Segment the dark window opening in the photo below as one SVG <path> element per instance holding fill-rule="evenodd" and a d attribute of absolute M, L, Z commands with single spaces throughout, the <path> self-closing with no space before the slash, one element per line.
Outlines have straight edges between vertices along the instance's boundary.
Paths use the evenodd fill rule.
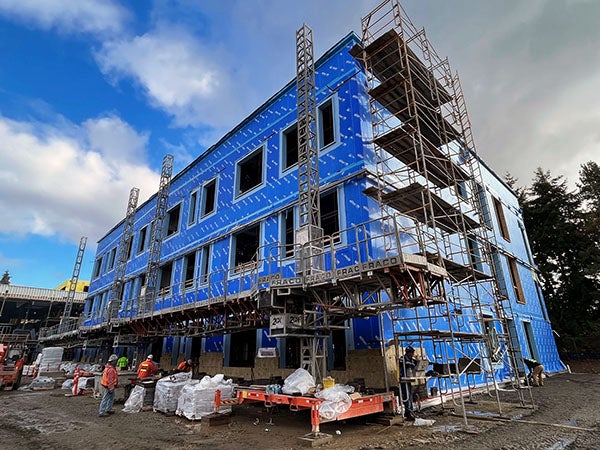
<path fill-rule="evenodd" d="M 518 267 L 516 259 L 507 256 L 508 263 L 511 282 L 516 301 L 519 303 L 525 304 L 526 300 L 524 295 L 522 286 L 518 272 Z"/>
<path fill-rule="evenodd" d="M 137 249 L 137 253 L 140 253 L 145 250 L 146 246 L 147 231 L 148 227 L 146 226 L 141 229 L 139 233 Z"/>
<path fill-rule="evenodd" d="M 195 276 L 196 268 L 196 253 L 194 252 L 189 254 L 184 257 L 185 271 L 185 287 L 189 287 L 193 286 Z"/>
<path fill-rule="evenodd" d="M 134 237 L 130 236 L 126 244 L 127 251 L 126 260 L 132 259 L 131 258 L 132 254 L 133 242 L 133 238 Z"/>
<path fill-rule="evenodd" d="M 196 217 L 197 201 L 198 193 L 199 192 L 195 191 L 191 194 L 190 198 L 190 202 L 188 212 L 188 225 L 195 223 L 196 219 Z"/>
<path fill-rule="evenodd" d="M 256 253 L 259 247 L 260 227 L 258 224 L 240 232 L 235 235 L 235 255 L 234 266 L 238 266 L 242 265 L 251 264 Z"/>
<path fill-rule="evenodd" d="M 494 208 L 498 222 L 501 236 L 508 241 L 510 241 L 510 237 L 507 224 L 503 210 L 503 207 L 501 201 L 494 197 L 492 199 Z"/>
<path fill-rule="evenodd" d="M 168 293 L 170 289 L 172 274 L 172 263 L 168 263 L 161 268 L 160 276 L 159 295 L 164 295 Z"/>
<path fill-rule="evenodd" d="M 486 192 L 482 185 L 478 184 L 477 183 L 476 187 L 479 200 L 481 207 L 481 212 L 483 215 L 483 220 L 486 226 L 491 228 L 493 225 L 486 197 Z"/>
<path fill-rule="evenodd" d="M 256 348 L 256 330 L 249 330 L 231 334 L 229 357 L 229 367 L 253 367 Z"/>
<path fill-rule="evenodd" d="M 116 247 L 112 249 L 111 250 L 108 255 L 107 262 L 107 271 L 109 271 L 113 269 L 115 265 Z"/>
<path fill-rule="evenodd" d="M 294 337 L 285 337 L 285 368 L 296 368 L 300 367 L 301 361 L 301 345 L 300 338 Z"/>
<path fill-rule="evenodd" d="M 333 370 L 346 370 L 346 333 L 344 329 L 339 330 L 333 330 L 331 334 L 332 338 L 333 356 Z"/>
<path fill-rule="evenodd" d="M 294 209 L 288 209 L 283 213 L 284 227 L 283 241 L 285 256 L 289 256 L 293 255 L 294 251 L 295 233 L 295 224 Z"/>
<path fill-rule="evenodd" d="M 457 192 L 460 197 L 464 199 L 468 199 L 468 193 L 466 183 L 465 181 L 458 181 L 457 186 Z"/>
<path fill-rule="evenodd" d="M 83 292 L 89 292 L 89 286 L 84 286 L 83 288 Z"/>
<path fill-rule="evenodd" d="M 180 215 L 181 205 L 179 204 L 174 207 L 168 212 L 167 225 L 167 230 L 166 237 L 170 236 L 178 232 Z"/>
<path fill-rule="evenodd" d="M 324 236 L 330 236 L 334 242 L 339 242 L 340 238 L 339 233 L 340 229 L 338 205 L 337 190 L 333 190 L 333 191 L 324 195 L 321 195 L 320 200 L 320 208 L 321 226 L 323 229 Z M 327 240 L 324 244 L 328 244 Z"/>
<path fill-rule="evenodd" d="M 210 267 L 210 246 L 202 248 L 200 256 L 201 258 L 200 265 L 201 263 L 200 270 L 200 283 L 204 283 L 208 282 L 208 279 Z"/>
<path fill-rule="evenodd" d="M 476 270 L 482 270 L 482 264 L 481 266 L 482 261 L 481 252 L 478 243 L 474 237 L 467 237 L 467 243 L 469 255 L 469 260 Z"/>
<path fill-rule="evenodd" d="M 239 162 L 237 166 L 238 184 L 237 194 L 239 195 L 249 191 L 262 183 L 263 154 L 262 149 Z"/>
<path fill-rule="evenodd" d="M 206 184 L 203 189 L 203 205 L 202 216 L 209 214 L 214 211 L 215 207 L 216 187 L 216 180 L 212 180 L 212 181 Z"/>
<path fill-rule="evenodd" d="M 102 261 L 103 258 L 102 257 L 98 259 L 97 259 L 95 263 L 93 274 L 94 277 L 98 277 L 99 276 L 101 271 Z"/>
<path fill-rule="evenodd" d="M 283 140 L 283 144 L 284 168 L 286 169 L 292 166 L 298 162 L 298 130 L 297 125 L 293 125 L 293 126 L 284 132 Z"/>
<path fill-rule="evenodd" d="M 319 123 L 320 125 L 319 136 L 321 147 L 325 147 L 329 145 L 334 142 L 335 138 L 334 126 L 333 109 L 333 104 L 331 100 L 330 100 L 323 105 L 319 107 Z"/>

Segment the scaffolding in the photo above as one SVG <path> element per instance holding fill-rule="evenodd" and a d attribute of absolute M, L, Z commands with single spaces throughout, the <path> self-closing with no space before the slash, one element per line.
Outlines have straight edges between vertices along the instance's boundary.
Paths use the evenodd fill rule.
<path fill-rule="evenodd" d="M 135 214 L 139 196 L 139 189 L 133 187 L 130 192 L 126 214 L 123 227 L 123 230 L 118 250 L 118 255 L 115 270 L 115 277 L 111 288 L 109 300 L 107 304 L 107 323 L 110 325 L 117 317 L 122 301 L 123 287 L 127 264 L 130 257 L 131 251 Z"/>
<path fill-rule="evenodd" d="M 88 237 L 82 236 L 80 241 L 72 275 L 70 282 L 62 318 L 58 326 L 58 334 L 62 334 L 66 332 L 69 326 L 72 308 L 75 297 L 78 281 L 86 245 Z"/>
<path fill-rule="evenodd" d="M 357 46 L 350 52 L 365 68 L 368 84 L 374 144 L 377 159 L 376 182 L 366 193 L 379 201 L 383 216 L 398 213 L 401 231 L 413 237 L 417 254 L 444 268 L 447 276 L 439 287 L 436 302 L 410 302 L 391 312 L 398 359 L 402 349 L 410 345 L 423 350 L 429 348 L 436 370 L 440 394 L 459 395 L 466 424 L 465 393 L 471 394 L 477 373 L 483 382 L 494 384 L 499 409 L 497 375 L 508 375 L 523 405 L 526 400 L 519 381 L 517 360 L 519 351 L 512 340 L 507 322 L 512 316 L 510 304 L 502 293 L 493 259 L 497 246 L 493 228 L 486 219 L 485 194 L 481 192 L 482 182 L 480 164 L 475 148 L 465 102 L 458 75 L 452 73 L 448 61 L 439 57 L 427 39 L 425 31 L 414 26 L 397 0 L 386 0 L 362 19 L 362 46 Z M 421 271 L 421 287 L 428 285 L 429 274 Z M 424 297 L 412 294 L 416 300 Z"/>

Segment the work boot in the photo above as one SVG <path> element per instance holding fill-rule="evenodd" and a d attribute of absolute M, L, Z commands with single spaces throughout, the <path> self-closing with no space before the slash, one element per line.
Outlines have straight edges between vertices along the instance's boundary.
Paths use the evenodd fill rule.
<path fill-rule="evenodd" d="M 414 422 L 415 420 L 415 416 L 411 414 L 406 416 L 405 416 L 404 420 L 410 422 Z"/>

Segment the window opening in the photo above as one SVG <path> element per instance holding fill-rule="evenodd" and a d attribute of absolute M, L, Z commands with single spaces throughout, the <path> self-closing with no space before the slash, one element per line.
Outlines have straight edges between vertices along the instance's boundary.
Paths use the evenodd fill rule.
<path fill-rule="evenodd" d="M 244 332 L 231 333 L 230 338 L 229 367 L 253 367 L 256 348 L 256 331 L 254 330 L 242 331 Z"/>
<path fill-rule="evenodd" d="M 200 279 L 200 283 L 204 283 L 208 282 L 208 278 L 210 273 L 210 246 L 202 247 L 200 258 L 201 256 Z"/>
<path fill-rule="evenodd" d="M 321 227 L 323 228 L 324 236 L 329 236 L 333 242 L 340 242 L 339 230 L 340 230 L 338 205 L 337 190 L 334 190 L 329 193 L 321 195 L 320 200 L 320 207 Z M 326 240 L 324 244 L 329 244 Z"/>
<path fill-rule="evenodd" d="M 147 230 L 148 226 L 145 226 L 140 230 L 138 240 L 137 253 L 140 253 L 144 251 L 146 247 Z"/>
<path fill-rule="evenodd" d="M 253 189 L 262 183 L 263 175 L 263 152 L 261 147 L 261 149 L 238 163 L 237 168 L 237 194 L 240 195 L 245 193 Z"/>
<path fill-rule="evenodd" d="M 172 262 L 164 265 L 161 269 L 160 278 L 159 295 L 163 296 L 169 293 L 170 289 L 172 273 Z"/>
<path fill-rule="evenodd" d="M 180 215 L 181 205 L 180 203 L 174 207 L 168 212 L 167 229 L 166 237 L 168 237 L 178 232 Z"/>
<path fill-rule="evenodd" d="M 334 123 L 333 112 L 333 102 L 330 100 L 326 102 L 326 103 L 319 107 L 319 124 L 320 126 L 319 135 L 321 147 L 325 147 L 329 145 L 335 141 Z"/>
<path fill-rule="evenodd" d="M 214 211 L 215 207 L 216 189 L 216 180 L 212 180 L 204 186 L 203 191 L 203 205 L 202 216 L 207 215 Z"/>
<path fill-rule="evenodd" d="M 195 274 L 196 270 L 196 253 L 194 252 L 186 255 L 184 259 L 185 267 L 185 287 L 192 287 L 194 283 Z"/>
<path fill-rule="evenodd" d="M 284 170 L 298 163 L 298 132 L 297 123 L 284 132 L 283 139 L 283 148 L 284 166 Z"/>
<path fill-rule="evenodd" d="M 508 266 L 509 264 L 509 270 L 512 286 L 516 301 L 519 303 L 525 304 L 526 302 L 523 291 L 522 286 L 518 272 L 518 267 L 516 259 L 511 257 L 507 256 Z"/>
<path fill-rule="evenodd" d="M 234 265 L 238 268 L 242 265 L 241 269 L 245 268 L 245 266 L 254 264 L 253 258 L 259 247 L 260 228 L 259 224 L 248 228 L 240 232 L 235 235 L 235 256 Z"/>
<path fill-rule="evenodd" d="M 503 206 L 500 200 L 494 197 L 492 197 L 494 209 L 498 222 L 501 236 L 508 241 L 510 241 L 510 237 L 507 224 L 503 210 Z"/>
<path fill-rule="evenodd" d="M 195 223 L 196 219 L 197 201 L 198 195 L 198 191 L 194 191 L 191 195 L 190 198 L 190 202 L 188 212 L 188 225 Z"/>

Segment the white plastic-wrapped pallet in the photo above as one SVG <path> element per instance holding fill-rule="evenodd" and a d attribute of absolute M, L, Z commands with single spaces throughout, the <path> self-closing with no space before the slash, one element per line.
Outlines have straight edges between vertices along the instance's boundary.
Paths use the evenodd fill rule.
<path fill-rule="evenodd" d="M 57 372 L 60 371 L 64 349 L 63 347 L 47 347 L 42 350 L 41 355 L 39 362 L 39 373 Z"/>
<path fill-rule="evenodd" d="M 224 380 L 224 374 L 218 374 L 213 377 L 205 376 L 201 381 L 195 380 L 183 387 L 178 400 L 177 415 L 184 416 L 190 420 L 195 420 L 199 419 L 214 412 L 214 402 L 216 391 L 221 390 L 221 399 L 232 398 L 234 393 L 234 386 L 231 379 Z M 231 406 L 221 406 L 218 413 L 227 413 L 231 412 Z"/>
<path fill-rule="evenodd" d="M 155 411 L 166 413 L 173 413 L 177 410 L 178 399 L 183 387 L 191 381 L 191 373 L 186 372 L 168 376 L 161 379 L 156 383 L 153 407 Z"/>

